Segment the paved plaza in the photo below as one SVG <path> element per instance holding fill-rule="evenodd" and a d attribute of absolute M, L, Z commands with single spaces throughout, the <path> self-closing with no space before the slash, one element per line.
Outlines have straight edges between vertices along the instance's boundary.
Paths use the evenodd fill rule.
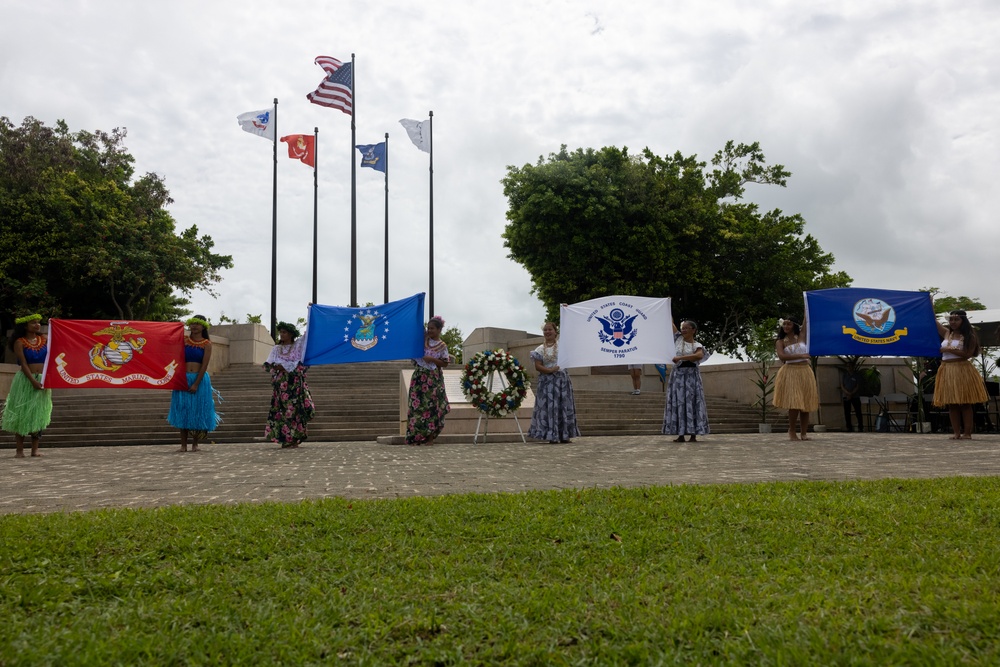
<path fill-rule="evenodd" d="M 784 433 L 764 435 L 711 435 L 696 443 L 675 444 L 669 436 L 582 437 L 569 444 L 520 443 L 440 444 L 433 447 L 413 447 L 366 442 L 306 443 L 299 449 L 281 450 L 269 443 L 208 444 L 198 453 L 177 453 L 177 445 L 98 447 L 43 448 L 43 457 L 15 459 L 13 449 L 0 449 L 0 514 L 50 512 L 176 505 L 284 501 L 329 497 L 377 499 L 464 493 L 490 493 L 550 489 L 807 480 L 836 480 L 1000 475 L 1000 434 L 977 435 L 973 440 L 954 441 L 941 434 L 822 433 L 805 442 L 790 442 Z"/>

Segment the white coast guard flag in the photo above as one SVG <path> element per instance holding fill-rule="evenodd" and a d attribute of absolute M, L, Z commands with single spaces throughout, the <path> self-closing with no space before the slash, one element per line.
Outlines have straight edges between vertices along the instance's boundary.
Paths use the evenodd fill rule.
<path fill-rule="evenodd" d="M 560 307 L 560 328 L 558 365 L 564 368 L 613 365 L 670 363 L 674 353 L 670 299 L 614 295 Z"/>

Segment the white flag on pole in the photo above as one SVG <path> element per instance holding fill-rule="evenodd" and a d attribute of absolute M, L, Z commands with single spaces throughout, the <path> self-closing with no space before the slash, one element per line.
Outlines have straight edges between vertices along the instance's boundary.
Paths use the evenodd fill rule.
<path fill-rule="evenodd" d="M 637 364 L 667 364 L 675 354 L 670 299 L 613 295 L 561 307 L 558 365 L 564 368 Z"/>
<path fill-rule="evenodd" d="M 431 149 L 430 120 L 420 121 L 409 119 L 402 119 L 399 121 L 406 131 L 409 137 L 416 147 L 425 152 L 429 153 Z"/>
<path fill-rule="evenodd" d="M 275 140 L 275 133 L 273 119 L 274 109 L 266 109 L 264 110 L 254 111 L 243 113 L 238 116 L 238 121 L 242 129 L 248 132 L 271 140 Z"/>

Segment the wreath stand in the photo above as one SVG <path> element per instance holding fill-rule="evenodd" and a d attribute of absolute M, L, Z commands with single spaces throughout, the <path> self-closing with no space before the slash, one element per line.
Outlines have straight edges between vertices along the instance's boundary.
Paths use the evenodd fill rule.
<path fill-rule="evenodd" d="M 473 442 L 474 444 L 478 444 L 480 429 L 484 416 L 486 419 L 486 424 L 483 430 L 483 437 L 482 442 L 485 443 L 488 430 L 489 415 L 477 409 L 479 415 Z M 489 374 L 487 380 L 487 391 L 492 394 L 493 380 L 494 375 L 499 376 L 500 386 L 501 390 L 508 388 L 508 386 L 505 375 L 498 371 L 492 370 Z M 520 425 L 516 409 L 513 414 L 523 444 L 526 444 L 526 438 Z"/>

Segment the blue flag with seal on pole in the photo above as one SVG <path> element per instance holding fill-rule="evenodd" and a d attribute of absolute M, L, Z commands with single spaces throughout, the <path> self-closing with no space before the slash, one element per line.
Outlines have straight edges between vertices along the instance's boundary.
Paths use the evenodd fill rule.
<path fill-rule="evenodd" d="M 362 155 L 361 166 L 370 168 L 386 173 L 386 146 L 384 141 L 379 143 L 371 145 L 355 145 Z"/>
<path fill-rule="evenodd" d="M 410 297 L 382 305 L 356 308 L 313 304 L 309 307 L 306 348 L 303 360 L 303 365 L 323 365 L 422 358 L 424 350 L 424 292 Z"/>
<path fill-rule="evenodd" d="M 935 357 L 940 355 L 940 343 L 931 296 L 928 292 L 857 288 L 836 288 L 804 292 L 807 326 L 807 344 L 811 355 L 912 356 Z"/>

